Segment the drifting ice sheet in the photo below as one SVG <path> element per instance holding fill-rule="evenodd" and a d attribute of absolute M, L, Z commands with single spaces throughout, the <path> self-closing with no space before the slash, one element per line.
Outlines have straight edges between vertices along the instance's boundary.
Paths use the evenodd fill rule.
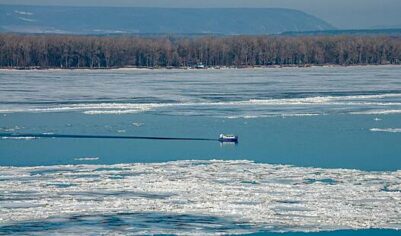
<path fill-rule="evenodd" d="M 310 168 L 281 165 L 260 164 L 248 161 L 212 161 L 179 161 L 162 163 L 140 164 L 52 166 L 34 167 L 0 167 L 0 232 L 10 226 L 34 221 L 59 222 L 67 222 L 78 217 L 91 219 L 111 215 L 120 215 L 122 221 L 131 214 L 138 217 L 144 214 L 174 215 L 178 217 L 193 215 L 198 217 L 188 219 L 190 227 L 184 227 L 185 221 L 171 228 L 156 223 L 137 233 L 211 234 L 256 232 L 261 230 L 287 232 L 292 231 L 311 231 L 378 228 L 401 229 L 401 171 L 391 172 L 368 172 L 356 170 Z M 124 231 L 114 232 L 114 228 L 106 229 L 101 227 L 102 232 L 124 234 Z M 218 224 L 211 224 L 206 219 L 221 219 Z M 73 233 L 65 228 L 58 232 Z M 245 225 L 248 227 L 233 227 L 233 225 Z M 133 231 L 135 227 L 130 226 L 127 230 Z"/>
<path fill-rule="evenodd" d="M 147 112 L 152 111 L 169 114 L 180 115 L 206 115 L 230 118 L 251 118 L 277 116 L 312 116 L 329 114 L 333 113 L 356 114 L 381 114 L 381 115 L 401 113 L 401 93 L 392 93 L 388 94 L 366 95 L 342 96 L 323 96 L 292 98 L 286 98 L 254 99 L 234 101 L 209 101 L 205 100 L 187 101 L 183 101 L 177 100 L 173 102 L 161 103 L 156 102 L 146 103 L 115 102 L 111 103 L 87 103 L 65 104 L 27 104 L 16 107 L 14 103 L 2 106 L 0 106 L 0 113 L 27 112 L 81 112 L 89 115 L 112 114 L 126 114 Z"/>

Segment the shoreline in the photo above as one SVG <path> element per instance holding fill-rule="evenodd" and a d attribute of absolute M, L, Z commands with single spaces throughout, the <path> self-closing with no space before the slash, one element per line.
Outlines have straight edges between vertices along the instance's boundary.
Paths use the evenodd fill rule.
<path fill-rule="evenodd" d="M 401 66 L 401 64 L 354 64 L 350 65 L 330 64 L 324 64 L 322 65 L 280 65 L 258 66 L 216 66 L 206 67 L 201 69 L 192 67 L 135 67 L 129 66 L 125 67 L 105 68 L 61 68 L 51 67 L 47 68 L 43 67 L 28 67 L 24 68 L 16 67 L 0 67 L 0 72 L 3 71 L 141 71 L 164 70 L 180 70 L 184 71 L 188 70 L 193 71 L 221 70 L 234 70 L 257 69 L 275 69 L 294 68 L 298 68 L 302 69 L 307 68 L 336 68 L 343 67 L 341 68 L 352 67 L 396 67 Z"/>

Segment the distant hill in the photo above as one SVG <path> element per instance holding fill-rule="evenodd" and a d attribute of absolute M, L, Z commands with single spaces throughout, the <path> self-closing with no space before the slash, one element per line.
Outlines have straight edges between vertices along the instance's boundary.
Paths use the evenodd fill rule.
<path fill-rule="evenodd" d="M 263 9 L 247 9 L 225 8 L 201 9 L 161 8 L 109 7 L 71 7 L 49 6 L 30 6 L 0 5 L 0 32 L 38 33 L 94 34 L 100 35 L 105 34 L 214 34 L 231 35 L 246 34 L 250 35 L 265 34 L 277 34 L 289 31 L 296 32 L 307 31 L 334 30 L 332 26 L 321 19 L 297 10 L 269 8 Z"/>
<path fill-rule="evenodd" d="M 308 31 L 304 31 L 300 32 L 292 31 L 280 33 L 280 35 L 289 36 L 331 36 L 344 35 L 363 36 L 367 36 L 372 35 L 376 36 L 380 35 L 393 36 L 401 36 L 401 26 L 400 28 L 382 29 L 368 29 L 346 30 L 330 30 Z"/>

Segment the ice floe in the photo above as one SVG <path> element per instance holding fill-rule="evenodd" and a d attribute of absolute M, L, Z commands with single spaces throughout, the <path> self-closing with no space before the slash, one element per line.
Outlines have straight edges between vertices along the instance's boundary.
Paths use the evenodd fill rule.
<path fill-rule="evenodd" d="M 78 158 L 74 158 L 74 160 L 79 161 L 92 161 L 99 160 L 99 157 L 80 157 Z"/>
<path fill-rule="evenodd" d="M 371 110 L 365 111 L 351 112 L 351 114 L 370 115 L 384 115 L 397 114 L 401 114 L 401 109 L 394 109 L 388 110 L 384 109 L 382 110 Z"/>
<path fill-rule="evenodd" d="M 35 22 L 36 20 L 24 17 L 19 17 L 17 18 L 23 21 L 30 22 Z"/>
<path fill-rule="evenodd" d="M 391 94 L 364 95 L 344 96 L 320 96 L 308 97 L 286 98 L 255 99 L 232 101 L 210 101 L 206 100 L 192 101 L 187 101 L 173 100 L 166 103 L 153 102 L 145 103 L 122 103 L 118 102 L 108 103 L 86 103 L 41 105 L 43 104 L 32 104 L 25 106 L 13 107 L 7 107 L 7 109 L 0 109 L 0 113 L 27 112 L 68 112 L 75 111 L 90 115 L 111 114 L 126 114 L 153 111 L 159 112 L 164 114 L 187 115 L 206 115 L 230 118 L 249 118 L 285 116 L 307 116 L 324 115 L 332 113 L 369 114 L 394 114 L 401 113 L 401 94 L 397 93 Z"/>
<path fill-rule="evenodd" d="M 22 11 L 15 10 L 14 12 L 17 14 L 22 15 L 26 15 L 31 16 L 34 14 L 32 12 Z"/>
<path fill-rule="evenodd" d="M 144 123 L 138 122 L 133 122 L 132 125 L 136 127 L 140 127 L 144 125 Z"/>
<path fill-rule="evenodd" d="M 1 139 L 5 140 L 9 139 L 7 140 L 29 140 L 38 139 L 38 137 L 26 136 L 24 137 L 1 137 Z"/>
<path fill-rule="evenodd" d="M 193 160 L 146 164 L 142 163 L 107 165 L 71 165 L 24 167 L 0 167 L 0 218 L 0 231 L 14 226 L 59 220 L 68 222 L 78 217 L 89 221 L 94 217 L 110 217 L 122 215 L 121 220 L 128 223 L 128 217 L 149 217 L 148 214 L 165 215 L 169 219 L 185 215 L 189 217 L 173 227 L 160 223 L 163 218 L 137 234 L 153 234 L 160 233 L 197 235 L 254 232 L 262 230 L 280 232 L 300 231 L 305 232 L 346 229 L 363 229 L 374 228 L 401 229 L 401 171 L 389 172 L 373 172 L 345 169 L 324 169 L 254 163 L 250 161 L 224 161 L 220 160 L 200 161 Z M 125 234 L 116 228 L 105 229 L 108 233 Z M 204 220 L 196 220 L 188 216 L 202 216 Z M 212 224 L 204 219 L 214 219 L 218 224 Z M 72 232 L 63 227 L 64 233 Z M 135 232 L 135 224 L 130 229 Z"/>
<path fill-rule="evenodd" d="M 382 132 L 397 133 L 401 133 L 401 128 L 371 128 L 370 131 L 375 132 Z"/>

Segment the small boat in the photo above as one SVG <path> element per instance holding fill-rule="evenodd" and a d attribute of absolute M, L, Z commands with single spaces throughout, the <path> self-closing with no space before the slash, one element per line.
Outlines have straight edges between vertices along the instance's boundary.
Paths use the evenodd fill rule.
<path fill-rule="evenodd" d="M 223 142 L 239 143 L 238 142 L 238 136 L 230 134 L 220 134 L 220 137 L 219 135 L 218 141 Z"/>

